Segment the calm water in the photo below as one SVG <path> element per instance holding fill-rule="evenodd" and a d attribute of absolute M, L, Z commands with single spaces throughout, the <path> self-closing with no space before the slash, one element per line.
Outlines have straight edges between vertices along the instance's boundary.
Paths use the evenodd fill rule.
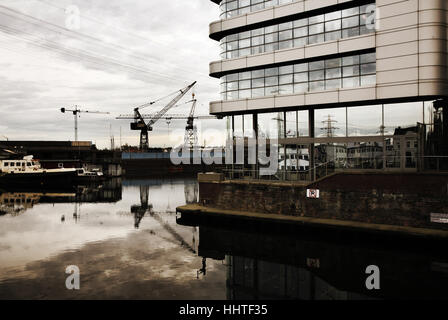
<path fill-rule="evenodd" d="M 198 198 L 198 188 L 194 179 L 150 179 L 126 181 L 115 180 L 100 186 L 79 189 L 77 193 L 42 193 L 31 190 L 24 192 L 4 192 L 0 194 L 0 299 L 251 299 L 321 299 L 446 298 L 445 288 L 448 283 L 448 259 L 442 254 L 397 250 L 388 248 L 319 240 L 319 236 L 304 238 L 297 234 L 285 234 L 213 223 L 205 225 L 176 218 L 175 207 L 193 202 Z M 365 288 L 365 267 L 373 263 L 381 268 L 381 289 L 372 292 Z M 81 290 L 67 290 L 65 268 L 70 265 L 79 266 L 81 276 Z"/>

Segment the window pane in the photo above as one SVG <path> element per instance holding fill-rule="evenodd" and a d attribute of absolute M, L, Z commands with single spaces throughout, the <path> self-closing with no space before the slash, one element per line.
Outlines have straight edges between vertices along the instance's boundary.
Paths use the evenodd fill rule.
<path fill-rule="evenodd" d="M 337 40 L 341 38 L 341 31 L 332 31 L 334 32 L 325 33 L 325 41 L 330 41 Z"/>
<path fill-rule="evenodd" d="M 264 46 L 262 45 L 258 46 L 255 46 L 251 48 L 251 54 L 259 54 L 264 52 Z"/>
<path fill-rule="evenodd" d="M 346 66 L 350 65 L 359 64 L 359 56 L 350 56 L 348 57 L 343 57 L 343 65 Z"/>
<path fill-rule="evenodd" d="M 274 87 L 269 87 L 265 88 L 265 95 L 268 96 L 273 95 L 277 95 L 279 91 L 278 92 L 278 87 L 276 86 L 272 86 Z"/>
<path fill-rule="evenodd" d="M 294 39 L 293 44 L 294 42 L 294 47 L 299 47 L 307 45 L 308 41 L 307 42 L 307 37 L 302 37 L 304 38 L 300 38 Z"/>
<path fill-rule="evenodd" d="M 367 76 L 362 76 L 361 79 L 361 86 L 368 85 L 372 85 L 376 84 L 376 75 L 371 75 Z"/>
<path fill-rule="evenodd" d="M 341 64 L 341 60 L 340 58 L 336 58 L 334 59 L 330 59 L 325 61 L 325 67 L 328 68 L 332 68 L 339 67 Z"/>
<path fill-rule="evenodd" d="M 336 89 L 341 88 L 341 79 L 334 79 L 330 80 L 326 80 L 326 89 Z"/>
<path fill-rule="evenodd" d="M 376 73 L 376 65 L 375 63 L 372 63 L 368 64 L 362 64 L 361 67 L 361 74 L 364 75 L 368 74 L 372 74 Z"/>
<path fill-rule="evenodd" d="M 354 27 L 356 28 L 351 28 L 342 30 L 342 37 L 345 38 L 352 37 L 360 35 L 360 32 L 359 27 Z"/>
<path fill-rule="evenodd" d="M 243 90 L 239 91 L 239 98 L 241 99 L 250 98 L 251 96 L 251 91 L 250 89 L 248 90 Z"/>
<path fill-rule="evenodd" d="M 346 77 L 355 76 L 359 75 L 359 65 L 355 65 L 353 66 L 343 67 L 343 76 Z"/>
<path fill-rule="evenodd" d="M 311 35 L 321 33 L 325 32 L 324 31 L 324 24 L 322 23 L 318 24 L 312 25 L 309 26 L 309 34 Z"/>
<path fill-rule="evenodd" d="M 279 67 L 279 73 L 280 75 L 285 74 L 293 73 L 293 65 L 288 65 L 290 66 L 285 66 Z"/>
<path fill-rule="evenodd" d="M 250 79 L 251 77 L 251 73 L 250 71 L 248 72 L 243 72 L 239 73 L 239 80 L 241 80 Z"/>
<path fill-rule="evenodd" d="M 285 40 L 292 39 L 292 30 L 285 30 L 287 31 L 283 31 L 279 32 L 279 39 L 280 41 Z"/>
<path fill-rule="evenodd" d="M 265 43 L 269 43 L 278 41 L 278 33 L 273 33 L 265 35 Z"/>
<path fill-rule="evenodd" d="M 310 62 L 309 65 L 309 70 L 313 70 L 324 69 L 324 61 L 313 61 L 315 62 Z"/>
<path fill-rule="evenodd" d="M 358 87 L 359 85 L 359 77 L 353 77 L 349 78 L 344 78 L 343 81 L 343 88 L 347 88 Z"/>
<path fill-rule="evenodd" d="M 285 22 L 287 23 L 283 23 L 279 25 L 279 31 L 284 30 L 291 29 L 292 27 L 292 22 Z"/>
<path fill-rule="evenodd" d="M 293 82 L 293 74 L 288 74 L 290 75 L 283 75 L 279 77 L 279 84 L 288 84 Z"/>
<path fill-rule="evenodd" d="M 342 26 L 343 28 L 347 28 L 359 26 L 359 16 L 353 16 L 355 17 L 343 18 L 342 21 Z"/>
<path fill-rule="evenodd" d="M 294 82 L 307 82 L 308 80 L 308 74 L 307 72 L 304 72 L 300 73 L 295 73 L 294 76 Z"/>
<path fill-rule="evenodd" d="M 264 40 L 263 36 L 256 36 L 258 37 L 253 37 L 252 40 L 252 45 L 259 45 L 264 44 Z"/>
<path fill-rule="evenodd" d="M 252 89 L 252 96 L 253 98 L 260 97 L 264 96 L 264 88 L 255 88 L 257 89 Z"/>
<path fill-rule="evenodd" d="M 317 23 L 324 22 L 324 15 L 317 15 L 319 16 L 314 16 L 309 18 L 309 24 L 313 24 Z"/>
<path fill-rule="evenodd" d="M 276 76 L 272 77 L 267 77 L 265 80 L 266 87 L 267 86 L 278 85 L 278 77 Z"/>
<path fill-rule="evenodd" d="M 259 29 L 252 30 L 251 32 L 251 36 L 258 36 L 263 35 L 264 31 L 264 29 L 263 28 L 259 28 Z"/>
<path fill-rule="evenodd" d="M 265 70 L 265 75 L 268 76 L 278 75 L 278 68 L 270 68 Z"/>
<path fill-rule="evenodd" d="M 334 12 L 333 12 L 325 14 L 325 21 L 327 21 L 341 18 L 341 11 L 336 11 Z"/>
<path fill-rule="evenodd" d="M 289 85 L 283 85 L 279 86 L 279 94 L 292 94 L 294 92 L 293 89 L 293 85 L 291 84 Z"/>
<path fill-rule="evenodd" d="M 264 78 L 260 78 L 252 80 L 252 86 L 253 88 L 258 87 L 263 87 L 264 85 Z"/>
<path fill-rule="evenodd" d="M 238 80 L 238 73 L 235 73 L 227 75 L 227 82 Z"/>
<path fill-rule="evenodd" d="M 376 62 L 376 53 L 367 53 L 369 54 L 365 54 L 361 55 L 361 63 L 365 63 Z"/>
<path fill-rule="evenodd" d="M 360 14 L 359 13 L 359 7 L 353 7 L 355 8 L 351 8 L 344 10 L 342 10 L 342 17 L 346 17 L 356 15 Z"/>
<path fill-rule="evenodd" d="M 324 89 L 324 81 L 316 81 L 314 82 L 310 82 L 309 87 L 309 91 L 323 91 Z"/>
<path fill-rule="evenodd" d="M 303 93 L 308 91 L 308 83 L 301 83 L 297 84 L 294 84 L 294 93 Z"/>
<path fill-rule="evenodd" d="M 326 22 L 325 25 L 325 30 L 326 32 L 330 31 L 339 30 L 341 29 L 341 20 L 333 20 L 335 21 Z"/>
<path fill-rule="evenodd" d="M 308 19 L 307 18 L 303 19 L 297 20 L 293 22 L 293 25 L 296 29 L 296 27 L 300 27 L 307 26 L 308 24 Z"/>
<path fill-rule="evenodd" d="M 303 64 L 298 64 L 294 65 L 294 72 L 299 72 L 308 71 L 308 63 L 301 63 Z"/>
<path fill-rule="evenodd" d="M 239 81 L 239 87 L 240 91 L 242 89 L 246 89 L 250 88 L 251 82 L 250 80 L 242 80 L 244 81 Z"/>
<path fill-rule="evenodd" d="M 270 33 L 278 31 L 278 25 L 275 25 L 271 26 L 265 27 L 265 33 Z"/>
<path fill-rule="evenodd" d="M 293 44 L 292 40 L 285 40 L 287 41 L 283 41 L 279 43 L 279 50 L 283 49 L 292 48 Z"/>
<path fill-rule="evenodd" d="M 324 78 L 324 70 L 319 70 L 321 71 L 316 71 L 310 72 L 309 77 L 310 77 L 310 81 L 319 80 L 323 80 Z"/>
<path fill-rule="evenodd" d="M 265 52 L 271 52 L 277 50 L 278 50 L 278 43 L 273 43 L 265 45 Z"/>
<path fill-rule="evenodd" d="M 341 69 L 339 68 L 334 68 L 330 69 L 327 69 L 326 72 L 326 79 L 340 78 L 341 76 Z"/>
<path fill-rule="evenodd" d="M 319 34 L 317 35 L 313 35 L 309 36 L 308 40 L 308 44 L 312 44 L 325 42 L 324 41 L 324 34 Z"/>
<path fill-rule="evenodd" d="M 252 71 L 252 78 L 264 77 L 264 71 L 263 69 L 261 70 L 256 70 Z"/>
<path fill-rule="evenodd" d="M 296 38 L 303 37 L 308 35 L 308 28 L 306 27 L 300 27 L 302 28 L 298 28 L 294 29 L 294 37 Z"/>
<path fill-rule="evenodd" d="M 238 88 L 238 82 L 234 81 L 236 82 L 228 82 L 227 85 L 227 91 L 233 90 L 237 90 Z"/>

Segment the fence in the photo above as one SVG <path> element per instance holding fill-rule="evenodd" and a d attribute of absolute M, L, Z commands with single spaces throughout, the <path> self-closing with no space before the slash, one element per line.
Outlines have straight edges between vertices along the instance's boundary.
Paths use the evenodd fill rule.
<path fill-rule="evenodd" d="M 287 168 L 278 169 L 276 173 L 271 175 L 262 175 L 260 169 L 249 168 L 239 165 L 228 166 L 221 170 L 226 180 L 255 180 L 278 181 L 296 181 L 311 182 L 335 172 L 365 171 L 386 172 L 448 172 L 448 156 L 426 156 L 422 157 L 400 156 L 385 156 L 387 157 L 363 158 L 357 158 L 356 161 L 350 161 L 350 159 L 337 161 L 330 161 L 323 163 L 317 163 L 313 168 L 309 168 L 305 170 L 290 170 Z"/>

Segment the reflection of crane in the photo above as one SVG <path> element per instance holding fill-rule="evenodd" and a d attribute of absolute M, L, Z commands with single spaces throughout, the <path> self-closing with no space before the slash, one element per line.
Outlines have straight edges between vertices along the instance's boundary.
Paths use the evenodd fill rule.
<path fill-rule="evenodd" d="M 78 118 L 80 113 L 102 114 L 109 114 L 109 112 L 90 111 L 86 110 L 80 110 L 78 106 L 74 106 L 76 107 L 74 109 L 70 109 L 62 108 L 60 109 L 62 113 L 63 113 L 67 112 L 65 111 L 72 112 L 74 116 L 75 139 L 75 141 L 78 141 Z"/>
<path fill-rule="evenodd" d="M 169 233 L 177 240 L 179 241 L 182 246 L 187 248 L 190 252 L 196 253 L 196 250 L 185 241 L 182 236 L 178 233 L 156 213 L 153 212 L 153 208 L 152 204 L 149 204 L 149 185 L 141 185 L 140 188 L 140 199 L 141 205 L 131 205 L 131 212 L 134 213 L 134 224 L 135 228 L 139 228 L 140 222 L 147 212 Z"/>
<path fill-rule="evenodd" d="M 133 117 L 134 121 L 131 125 L 131 130 L 140 130 L 140 150 L 146 150 L 149 148 L 148 131 L 153 131 L 153 125 L 164 116 L 166 112 L 170 109 L 196 84 L 196 81 L 188 86 L 180 90 L 178 94 L 164 107 L 157 113 L 153 117 L 152 116 L 146 124 L 145 119 L 141 114 L 140 110 L 153 104 L 157 101 L 150 102 L 134 109 L 134 115 Z M 126 119 L 126 116 L 121 116 L 116 119 Z"/>

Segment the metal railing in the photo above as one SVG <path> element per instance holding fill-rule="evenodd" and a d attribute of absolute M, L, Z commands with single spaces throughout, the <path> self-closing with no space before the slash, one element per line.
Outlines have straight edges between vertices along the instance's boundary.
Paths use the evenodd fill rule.
<path fill-rule="evenodd" d="M 361 158 L 333 161 L 329 161 L 322 163 L 317 163 L 313 168 L 309 168 L 305 170 L 291 170 L 288 168 L 278 168 L 275 174 L 267 175 L 262 175 L 260 169 L 254 169 L 254 165 L 250 168 L 246 168 L 241 165 L 235 165 L 224 168 L 220 171 L 224 174 L 224 178 L 228 180 L 254 180 L 277 181 L 295 181 L 312 182 L 336 172 L 353 171 L 351 170 L 361 171 L 394 172 L 412 171 L 417 172 L 448 172 L 448 156 L 425 156 L 421 157 L 411 156 L 385 156 L 387 157 Z"/>

